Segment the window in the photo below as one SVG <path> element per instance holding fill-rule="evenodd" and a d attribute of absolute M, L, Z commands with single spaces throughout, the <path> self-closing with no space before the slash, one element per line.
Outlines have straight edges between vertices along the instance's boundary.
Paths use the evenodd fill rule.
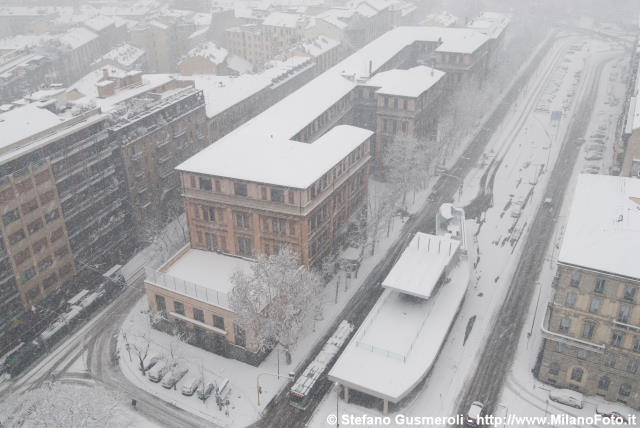
<path fill-rule="evenodd" d="M 176 301 L 174 301 L 174 312 L 178 314 L 184 315 L 185 314 L 184 305 L 183 303 Z"/>
<path fill-rule="evenodd" d="M 586 350 L 582 349 L 578 349 L 577 352 L 577 358 L 582 360 L 586 360 L 588 355 Z"/>
<path fill-rule="evenodd" d="M 610 383 L 610 379 L 609 377 L 605 375 L 600 378 L 598 382 L 598 388 L 604 390 L 608 390 Z"/>
<path fill-rule="evenodd" d="M 626 369 L 629 373 L 635 374 L 637 372 L 638 368 L 638 360 L 634 358 L 633 358 L 628 361 L 628 363 Z"/>
<path fill-rule="evenodd" d="M 599 313 L 601 309 L 602 305 L 602 299 L 600 298 L 592 298 L 591 301 L 589 308 L 589 312 L 594 313 Z"/>
<path fill-rule="evenodd" d="M 607 367 L 611 368 L 615 368 L 616 361 L 616 357 L 614 355 L 608 354 L 606 356 L 605 354 L 604 365 Z"/>
<path fill-rule="evenodd" d="M 405 99 L 403 102 L 403 108 L 404 110 L 408 110 L 408 100 Z"/>
<path fill-rule="evenodd" d="M 225 328 L 224 323 L 224 318 L 216 315 L 213 315 L 213 326 L 222 330 L 226 329 Z"/>
<path fill-rule="evenodd" d="M 581 382 L 583 377 L 583 369 L 578 367 L 574 368 L 573 367 L 571 374 L 571 380 L 577 382 Z"/>
<path fill-rule="evenodd" d="M 398 99 L 396 98 L 394 98 L 394 110 L 398 110 Z"/>
<path fill-rule="evenodd" d="M 216 222 L 215 207 L 203 206 L 200 208 L 202 209 L 202 213 L 203 219 L 212 222 Z"/>
<path fill-rule="evenodd" d="M 42 229 L 43 225 L 43 223 L 41 219 L 39 219 L 29 224 L 28 227 L 29 234 L 32 234 L 36 232 L 41 229 Z"/>
<path fill-rule="evenodd" d="M 635 336 L 633 340 L 633 346 L 632 348 L 634 352 L 636 352 L 640 353 L 640 337 L 636 336 Z"/>
<path fill-rule="evenodd" d="M 190 187 L 195 188 L 196 188 L 196 185 L 195 176 L 191 175 L 190 178 Z"/>
<path fill-rule="evenodd" d="M 159 295 L 155 295 L 156 306 L 158 311 L 161 313 L 163 317 L 166 317 L 166 302 L 164 296 Z"/>
<path fill-rule="evenodd" d="M 48 269 L 53 263 L 51 257 L 46 257 L 45 259 L 41 260 L 38 264 L 38 271 L 41 272 L 42 272 Z"/>
<path fill-rule="evenodd" d="M 218 247 L 218 242 L 217 235 L 206 232 L 205 231 L 206 248 L 209 250 L 216 250 L 220 247 Z"/>
<path fill-rule="evenodd" d="M 627 323 L 629 319 L 631 311 L 631 306 L 626 304 L 621 304 L 619 309 L 617 321 L 624 323 Z"/>
<path fill-rule="evenodd" d="M 270 191 L 270 197 L 271 201 L 276 202 L 283 203 L 284 201 L 284 191 L 279 189 L 275 189 L 271 188 Z"/>
<path fill-rule="evenodd" d="M 17 208 L 14 209 L 2 215 L 3 225 L 7 225 L 18 219 L 20 216 Z"/>
<path fill-rule="evenodd" d="M 276 234 L 285 235 L 286 233 L 286 228 L 287 224 L 286 220 L 282 219 L 272 218 L 272 233 Z"/>
<path fill-rule="evenodd" d="M 23 214 L 27 214 L 37 209 L 38 207 L 38 203 L 36 199 L 35 198 L 23 204 L 22 205 L 21 209 L 22 207 Z"/>
<path fill-rule="evenodd" d="M 595 329 L 595 323 L 589 321 L 585 321 L 583 326 L 582 337 L 587 339 L 591 339 L 593 337 Z"/>
<path fill-rule="evenodd" d="M 32 266 L 27 269 L 19 274 L 19 277 L 22 283 L 26 282 L 33 278 L 36 274 L 35 268 Z"/>
<path fill-rule="evenodd" d="M 250 256 L 252 255 L 252 240 L 249 238 L 242 237 L 238 237 L 237 240 L 237 253 L 241 255 L 245 255 Z"/>
<path fill-rule="evenodd" d="M 294 204 L 294 192 L 292 191 L 288 191 L 288 203 L 290 204 Z"/>
<path fill-rule="evenodd" d="M 562 332 L 568 332 L 570 325 L 570 319 L 565 317 L 560 320 L 559 327 L 559 331 Z"/>
<path fill-rule="evenodd" d="M 576 271 L 574 271 L 571 276 L 570 285 L 572 287 L 578 288 L 581 278 L 581 273 Z"/>
<path fill-rule="evenodd" d="M 215 181 L 214 179 L 215 183 L 215 191 L 219 193 L 221 192 L 221 185 L 220 181 L 216 179 Z"/>
<path fill-rule="evenodd" d="M 631 385 L 627 383 L 624 383 L 620 385 L 619 391 L 619 395 L 627 397 L 630 395 L 631 391 Z"/>
<path fill-rule="evenodd" d="M 193 308 L 193 318 L 197 321 L 204 322 L 204 313 L 201 309 Z"/>
<path fill-rule="evenodd" d="M 55 194 L 53 190 L 49 190 L 42 195 L 40 197 L 40 201 L 43 206 L 55 198 Z"/>
<path fill-rule="evenodd" d="M 551 362 L 550 365 L 549 370 L 549 374 L 552 375 L 558 375 L 559 373 L 560 367 L 559 363 L 555 362 Z"/>
<path fill-rule="evenodd" d="M 46 223 L 49 223 L 53 221 L 59 217 L 59 212 L 57 208 L 49 212 L 50 213 L 45 214 L 45 219 Z"/>
<path fill-rule="evenodd" d="M 250 229 L 251 227 L 250 214 L 242 212 L 234 211 L 235 224 L 237 228 Z"/>
<path fill-rule="evenodd" d="M 42 284 L 44 289 L 47 289 L 54 285 L 57 280 L 57 276 L 55 272 L 48 277 L 44 280 Z"/>
<path fill-rule="evenodd" d="M 614 346 L 620 347 L 622 344 L 622 340 L 623 342 L 624 335 L 622 332 L 613 330 L 611 338 L 610 343 L 613 347 Z"/>
<path fill-rule="evenodd" d="M 244 329 L 240 326 L 239 325 L 234 323 L 234 341 L 236 345 L 242 347 L 246 347 L 246 333 Z"/>
<path fill-rule="evenodd" d="M 294 221 L 290 221 L 289 224 L 289 234 L 293 236 L 294 234 L 295 236 L 295 223 Z"/>
<path fill-rule="evenodd" d="M 605 280 L 600 278 L 597 278 L 595 284 L 594 292 L 597 293 L 602 293 L 604 292 Z"/>
<path fill-rule="evenodd" d="M 21 229 L 8 237 L 10 245 L 13 245 L 21 241 L 25 238 L 25 235 L 24 230 Z"/>
<path fill-rule="evenodd" d="M 574 306 L 575 308 L 576 298 L 576 294 L 571 292 L 569 292 L 566 297 L 565 306 L 573 308 Z"/>
<path fill-rule="evenodd" d="M 245 183 L 235 182 L 234 185 L 234 194 L 238 196 L 241 196 L 246 197 L 248 194 L 247 188 L 247 184 Z"/>
<path fill-rule="evenodd" d="M 55 250 L 55 254 L 56 260 L 59 260 L 65 256 L 69 253 L 68 248 L 66 245 L 63 246 Z"/>
<path fill-rule="evenodd" d="M 626 285 L 625 288 L 624 295 L 624 299 L 632 301 L 634 301 L 636 292 L 636 287 L 632 285 Z"/>
<path fill-rule="evenodd" d="M 200 189 L 210 191 L 212 190 L 211 179 L 209 178 L 199 177 L 199 185 Z"/>
<path fill-rule="evenodd" d="M 559 353 L 563 353 L 564 349 L 564 347 L 563 343 L 559 342 L 556 342 L 555 345 L 555 351 Z"/>

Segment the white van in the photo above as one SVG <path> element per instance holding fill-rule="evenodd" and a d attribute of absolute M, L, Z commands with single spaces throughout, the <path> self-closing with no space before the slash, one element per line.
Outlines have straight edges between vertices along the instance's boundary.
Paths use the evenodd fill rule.
<path fill-rule="evenodd" d="M 170 369 L 169 365 L 164 361 L 159 361 L 149 370 L 148 374 L 149 380 L 156 383 L 160 381 Z"/>
<path fill-rule="evenodd" d="M 175 367 L 167 374 L 166 374 L 162 380 L 162 386 L 168 389 L 173 387 L 188 371 L 188 369 L 183 367 Z"/>
<path fill-rule="evenodd" d="M 576 391 L 569 389 L 554 389 L 549 392 L 549 399 L 556 402 L 577 408 L 582 409 L 583 407 L 583 395 Z"/>
<path fill-rule="evenodd" d="M 188 396 L 192 396 L 195 392 L 199 385 L 203 383 L 203 379 L 194 375 L 190 375 L 192 376 L 187 377 L 184 382 L 181 391 L 183 395 Z"/>

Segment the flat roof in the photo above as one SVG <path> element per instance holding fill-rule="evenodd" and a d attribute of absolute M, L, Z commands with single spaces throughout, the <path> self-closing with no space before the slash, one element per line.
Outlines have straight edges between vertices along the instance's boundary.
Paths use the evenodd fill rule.
<path fill-rule="evenodd" d="M 275 136 L 271 141 L 254 144 L 249 136 L 244 145 L 232 140 L 223 139 L 202 150 L 199 155 L 195 155 L 175 168 L 179 170 L 224 177 L 232 177 L 243 180 L 301 189 L 307 188 L 372 135 L 372 131 L 348 125 L 338 125 L 311 144 L 279 139 Z"/>
<path fill-rule="evenodd" d="M 385 290 L 328 374 L 329 379 L 359 391 L 396 403 L 409 394 L 427 374 L 435 362 L 465 295 L 470 275 L 469 263 L 465 259 L 452 270 L 449 283 L 443 285 L 431 299 L 421 299 L 389 289 Z"/>
<path fill-rule="evenodd" d="M 451 262 L 461 242 L 445 235 L 438 236 L 419 232 L 415 234 L 413 238 L 387 276 L 382 283 L 383 287 L 425 299 L 429 299 L 445 269 Z"/>
<path fill-rule="evenodd" d="M 416 98 L 429 89 L 439 81 L 445 74 L 443 71 L 434 69 L 427 66 L 421 65 L 407 70 L 395 69 L 378 73 L 373 76 L 365 85 L 379 87 L 376 92 L 382 94 Z"/>
<path fill-rule="evenodd" d="M 32 103 L 24 106 L 15 108 L 0 115 L 0 134 L 2 137 L 0 140 L 0 152 L 4 149 L 19 141 L 44 131 L 60 124 L 65 121 L 65 119 L 46 109 L 40 107 L 38 103 Z"/>
<path fill-rule="evenodd" d="M 489 39 L 476 30 L 438 27 L 397 27 L 381 36 L 311 81 L 204 150 L 198 153 L 179 166 L 181 170 L 213 175 L 220 175 L 221 169 L 209 165 L 219 165 L 220 161 L 214 157 L 220 153 L 214 147 L 222 145 L 229 146 L 233 145 L 242 147 L 243 159 L 230 159 L 226 162 L 238 163 L 232 171 L 235 175 L 227 176 L 240 179 L 252 175 L 253 162 L 248 161 L 246 154 L 257 150 L 261 152 L 265 150 L 259 146 L 281 140 L 290 140 L 300 131 L 360 84 L 358 78 L 362 76 L 369 78 L 369 63 L 374 74 L 404 48 L 417 41 L 425 41 L 436 42 L 440 40 L 452 50 L 458 48 L 465 52 L 473 46 L 478 46 L 483 44 Z"/>
<path fill-rule="evenodd" d="M 640 265 L 638 257 L 638 246 L 640 242 L 640 180 L 634 178 L 602 175 L 580 174 L 578 179 L 558 260 L 561 263 L 640 280 Z"/>

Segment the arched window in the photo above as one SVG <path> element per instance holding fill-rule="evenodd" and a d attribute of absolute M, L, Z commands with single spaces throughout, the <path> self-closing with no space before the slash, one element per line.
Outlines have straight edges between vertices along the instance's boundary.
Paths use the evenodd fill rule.
<path fill-rule="evenodd" d="M 581 382 L 583 377 L 583 369 L 578 367 L 574 368 L 573 367 L 571 374 L 571 379 L 572 381 Z"/>
<path fill-rule="evenodd" d="M 627 383 L 623 383 L 622 385 L 621 383 L 619 390 L 619 394 L 626 397 L 630 395 L 631 391 L 631 385 Z"/>
<path fill-rule="evenodd" d="M 609 377 L 605 375 L 600 378 L 598 384 L 598 388 L 604 390 L 608 390 L 610 383 L 610 379 Z"/>

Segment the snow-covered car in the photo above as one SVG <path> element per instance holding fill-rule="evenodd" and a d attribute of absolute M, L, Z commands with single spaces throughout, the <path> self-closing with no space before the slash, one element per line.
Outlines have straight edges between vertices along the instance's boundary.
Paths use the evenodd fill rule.
<path fill-rule="evenodd" d="M 582 170 L 581 172 L 583 173 L 596 174 L 600 172 L 600 168 L 596 165 L 585 165 Z"/>
<path fill-rule="evenodd" d="M 603 417 L 612 421 L 620 422 L 626 424 L 630 423 L 627 416 L 628 412 L 621 406 L 613 404 L 608 403 L 606 404 L 601 404 L 596 407 L 596 413 L 602 415 Z"/>
<path fill-rule="evenodd" d="M 148 375 L 149 380 L 156 383 L 161 381 L 162 379 L 171 368 L 165 361 L 159 361 L 149 370 Z"/>
<path fill-rule="evenodd" d="M 601 145 L 592 143 L 587 146 L 587 150 L 590 151 L 600 152 L 600 153 L 604 152 L 605 148 L 604 145 Z"/>
<path fill-rule="evenodd" d="M 184 380 L 181 390 L 182 394 L 186 396 L 192 396 L 195 392 L 197 390 L 198 386 L 202 384 L 202 378 L 195 376 L 191 375 Z"/>
<path fill-rule="evenodd" d="M 172 370 L 163 377 L 161 385 L 165 388 L 169 389 L 170 388 L 174 387 L 177 382 L 188 372 L 187 368 L 178 366 L 173 368 Z"/>
<path fill-rule="evenodd" d="M 573 407 L 581 409 L 583 408 L 583 395 L 576 391 L 569 389 L 554 389 L 549 392 L 549 399 L 553 401 Z"/>
<path fill-rule="evenodd" d="M 475 428 L 480 426 L 480 418 L 484 417 L 486 413 L 483 403 L 476 401 L 471 404 L 471 405 L 467 413 L 464 424 L 466 427 L 470 427 Z"/>
<path fill-rule="evenodd" d="M 157 354 L 153 354 L 145 359 L 143 364 L 145 372 L 149 371 L 155 364 L 161 360 L 161 356 Z"/>
<path fill-rule="evenodd" d="M 509 215 L 513 218 L 519 218 L 521 214 L 522 211 L 520 207 L 516 206 L 514 206 L 511 211 Z"/>
<path fill-rule="evenodd" d="M 204 389 L 204 391 L 202 387 L 198 388 L 197 393 L 198 398 L 203 401 L 207 399 L 211 394 L 215 387 L 213 383 L 209 383 Z"/>
<path fill-rule="evenodd" d="M 592 151 L 588 151 L 590 152 L 587 152 L 584 158 L 586 159 L 584 160 L 601 160 L 602 158 L 602 154 L 597 152 Z"/>

